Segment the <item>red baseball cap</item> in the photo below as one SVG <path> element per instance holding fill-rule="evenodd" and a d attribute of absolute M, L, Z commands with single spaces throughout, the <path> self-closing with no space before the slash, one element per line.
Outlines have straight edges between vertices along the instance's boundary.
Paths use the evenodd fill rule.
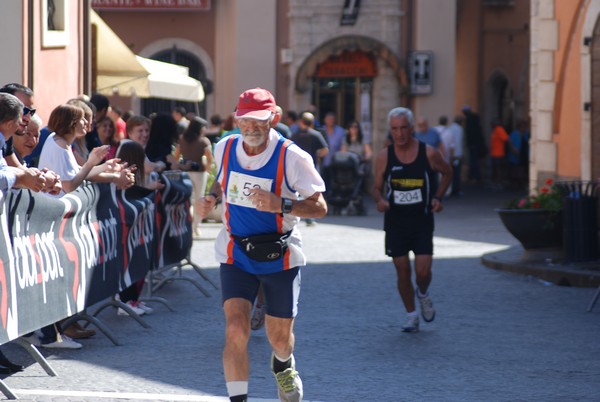
<path fill-rule="evenodd" d="M 237 106 L 235 117 L 240 118 L 250 118 L 260 120 L 267 120 L 272 114 L 276 113 L 276 105 L 274 97 L 268 90 L 256 87 L 258 88 L 247 90 L 240 95 Z"/>

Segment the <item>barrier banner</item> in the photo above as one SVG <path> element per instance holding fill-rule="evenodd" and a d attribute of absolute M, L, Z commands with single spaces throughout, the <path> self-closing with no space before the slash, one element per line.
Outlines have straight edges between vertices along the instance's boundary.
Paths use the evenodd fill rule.
<path fill-rule="evenodd" d="M 92 286 L 87 287 L 86 306 L 89 306 L 128 287 L 137 281 L 145 277 L 149 269 L 154 269 L 157 251 L 157 237 L 155 233 L 155 220 L 156 208 L 155 204 L 156 192 L 135 186 L 125 191 L 118 190 L 113 186 L 109 186 L 110 191 L 102 192 L 96 208 L 98 231 L 101 236 L 100 247 L 96 265 L 93 270 Z"/>
<path fill-rule="evenodd" d="M 158 267 L 161 267 L 180 262 L 187 257 L 191 248 L 193 240 L 192 235 L 192 217 L 190 213 L 190 206 L 192 190 L 192 183 L 187 174 L 183 172 L 167 172 L 162 175 L 165 186 L 158 194 L 157 207 L 157 227 L 160 238 L 158 242 Z"/>
<path fill-rule="evenodd" d="M 112 295 L 145 276 L 149 268 L 153 268 L 157 246 L 155 232 L 155 192 L 137 188 L 121 191 L 108 184 L 87 184 L 58 199 L 25 190 L 13 190 L 6 193 L 0 205 L 0 344 L 79 312 L 85 308 Z"/>

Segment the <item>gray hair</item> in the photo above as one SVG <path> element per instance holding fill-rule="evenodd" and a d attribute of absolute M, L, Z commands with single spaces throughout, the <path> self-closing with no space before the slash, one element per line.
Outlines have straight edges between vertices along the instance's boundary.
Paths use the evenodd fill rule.
<path fill-rule="evenodd" d="M 18 98 L 13 95 L 6 93 L 0 93 L 0 123 L 17 120 L 22 116 L 23 112 L 24 105 Z"/>
<path fill-rule="evenodd" d="M 43 124 L 43 122 L 41 118 L 38 114 L 34 114 L 34 115 L 30 117 L 30 123 L 34 123 L 35 124 L 41 129 Z"/>
<path fill-rule="evenodd" d="M 391 121 L 391 119 L 396 118 L 405 117 L 412 128 L 413 126 L 414 128 L 415 124 L 414 115 L 410 109 L 402 107 L 397 107 L 393 109 L 388 113 L 388 125 Z"/>

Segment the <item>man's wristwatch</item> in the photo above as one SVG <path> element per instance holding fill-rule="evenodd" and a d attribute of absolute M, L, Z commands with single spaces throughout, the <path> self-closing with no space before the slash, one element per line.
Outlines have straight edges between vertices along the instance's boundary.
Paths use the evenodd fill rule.
<path fill-rule="evenodd" d="M 433 196 L 433 199 L 437 200 L 438 202 L 442 203 L 442 198 L 436 195 L 437 196 Z"/>
<path fill-rule="evenodd" d="M 282 198 L 282 204 L 281 206 L 282 214 L 289 214 L 292 212 L 293 204 L 292 200 L 287 198 Z"/>

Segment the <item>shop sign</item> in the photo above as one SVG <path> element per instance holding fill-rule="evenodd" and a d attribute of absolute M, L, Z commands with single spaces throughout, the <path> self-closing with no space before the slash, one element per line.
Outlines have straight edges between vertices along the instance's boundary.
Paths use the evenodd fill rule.
<path fill-rule="evenodd" d="M 411 53 L 409 57 L 409 68 L 411 93 L 416 95 L 431 94 L 433 90 L 432 82 L 433 74 L 433 52 L 429 51 L 417 51 Z"/>
<path fill-rule="evenodd" d="M 373 57 L 370 55 L 360 51 L 345 51 L 338 56 L 332 56 L 318 66 L 316 76 L 320 78 L 333 78 L 356 77 L 373 77 L 377 74 L 375 61 Z"/>
<path fill-rule="evenodd" d="M 211 0 L 92 0 L 92 8 L 96 10 L 125 10 L 148 11 L 209 11 L 211 7 Z"/>
<path fill-rule="evenodd" d="M 360 6 L 360 0 L 345 0 L 342 12 L 342 16 L 339 24 L 343 26 L 348 25 L 355 25 L 359 14 Z"/>

